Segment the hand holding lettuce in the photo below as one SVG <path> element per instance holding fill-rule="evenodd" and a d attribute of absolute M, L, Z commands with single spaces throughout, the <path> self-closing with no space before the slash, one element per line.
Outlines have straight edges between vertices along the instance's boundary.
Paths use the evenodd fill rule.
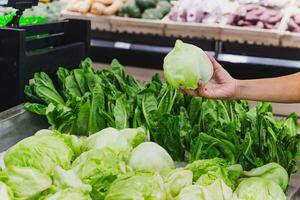
<path fill-rule="evenodd" d="M 32 158 L 29 163 L 12 159 L 19 151 L 28 152 L 28 158 L 35 157 L 35 151 L 30 148 L 20 147 L 6 159 L 9 165 L 32 167 L 39 169 L 46 168 L 47 174 L 57 176 L 52 185 L 44 196 L 59 200 L 62 194 L 72 197 L 99 199 L 129 199 L 139 195 L 140 199 L 150 196 L 154 199 L 208 199 L 261 200 L 259 195 L 248 195 L 249 192 L 260 194 L 266 199 L 275 200 L 275 196 L 268 194 L 269 190 L 276 190 L 280 199 L 288 184 L 288 175 L 297 170 L 296 161 L 299 157 L 300 138 L 297 133 L 298 129 L 297 117 L 293 113 L 285 120 L 275 121 L 270 104 L 261 102 L 254 108 L 250 109 L 246 101 L 209 100 L 201 97 L 193 97 L 180 93 L 177 88 L 181 85 L 191 88 L 198 85 L 199 80 L 208 81 L 212 74 L 206 55 L 195 47 L 177 41 L 176 47 L 165 60 L 165 73 L 169 73 L 168 83 L 163 83 L 156 74 L 150 82 L 142 85 L 131 76 L 125 74 L 124 68 L 114 59 L 110 70 L 93 71 L 91 59 L 84 60 L 79 68 L 71 71 L 61 68 L 57 73 L 61 90 L 56 90 L 50 78 L 43 74 L 36 75 L 34 83 L 26 88 L 26 93 L 34 102 L 26 104 L 26 108 L 38 114 L 45 115 L 55 131 L 83 136 L 88 136 L 88 138 L 64 135 L 57 137 L 70 153 L 66 164 L 57 157 L 58 152 L 49 153 L 37 145 L 49 160 L 47 166 L 36 164 Z M 181 169 L 174 169 L 174 161 L 189 162 L 187 166 Z M 199 60 L 192 60 L 185 57 L 194 54 L 201 54 Z M 66 175 L 76 173 L 75 179 L 65 180 Z M 187 73 L 179 73 L 184 65 Z M 43 134 L 39 137 L 51 137 L 51 135 Z M 84 185 L 89 185 L 91 190 L 87 196 L 88 187 Z M 75 188 L 81 194 L 73 194 Z M 162 178 L 164 188 L 160 187 Z M 256 180 L 261 187 L 255 186 Z M 40 91 L 39 87 L 48 88 Z M 186 77 L 192 77 L 189 81 Z"/>
<path fill-rule="evenodd" d="M 80 135 L 88 135 L 98 133 L 89 143 L 87 147 L 95 145 L 102 137 L 98 132 L 107 127 L 113 127 L 119 129 L 131 127 L 137 128 L 143 126 L 150 134 L 150 140 L 159 144 L 168 152 L 175 161 L 192 161 L 217 157 L 223 158 L 232 164 L 239 163 L 246 171 L 271 162 L 276 162 L 286 168 L 289 174 L 295 172 L 297 168 L 295 161 L 299 156 L 300 137 L 297 133 L 298 124 L 294 113 L 287 120 L 275 121 L 272 114 L 272 109 L 268 103 L 259 103 L 256 108 L 250 109 L 246 101 L 240 101 L 210 100 L 199 97 L 192 97 L 181 93 L 169 84 L 161 81 L 158 76 L 154 76 L 151 82 L 142 85 L 131 76 L 125 74 L 123 67 L 114 59 L 111 65 L 111 69 L 105 69 L 97 72 L 93 70 L 92 61 L 88 58 L 81 63 L 80 68 L 71 71 L 61 68 L 57 72 L 61 90 L 57 90 L 50 79 L 43 73 L 36 75 L 34 83 L 26 88 L 26 93 L 34 102 L 24 105 L 29 110 L 46 116 L 53 129 L 65 133 L 70 133 Z M 114 135 L 108 137 L 98 144 L 108 145 L 109 140 L 114 141 Z M 186 55 L 184 51 L 174 49 L 175 56 Z M 127 142 L 124 140 L 115 145 L 121 145 L 120 148 L 127 149 L 124 145 L 128 146 Z M 188 51 L 200 52 L 193 47 L 187 46 Z M 141 142 L 137 139 L 135 147 Z M 40 91 L 40 87 L 48 89 Z M 179 73 L 178 69 L 171 72 Z M 198 68 L 205 68 L 204 64 Z"/>

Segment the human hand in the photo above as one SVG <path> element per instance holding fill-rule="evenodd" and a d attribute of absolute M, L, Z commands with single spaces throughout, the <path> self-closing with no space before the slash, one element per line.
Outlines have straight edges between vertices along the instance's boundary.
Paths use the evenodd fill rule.
<path fill-rule="evenodd" d="M 210 54 L 206 53 L 213 65 L 213 68 L 214 72 L 212 77 L 210 81 L 206 84 L 202 81 L 199 81 L 198 85 L 198 89 L 194 90 L 187 89 L 183 87 L 180 87 L 181 91 L 190 95 L 195 96 L 201 96 L 206 98 L 221 99 L 234 99 L 237 94 L 237 80 L 232 77 L 231 76 Z"/>

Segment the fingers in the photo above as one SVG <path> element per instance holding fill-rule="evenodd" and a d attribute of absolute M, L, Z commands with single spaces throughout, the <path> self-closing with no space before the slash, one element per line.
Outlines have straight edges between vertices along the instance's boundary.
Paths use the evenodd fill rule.
<path fill-rule="evenodd" d="M 201 79 L 198 83 L 198 88 L 194 90 L 185 88 L 184 86 L 180 86 L 180 89 L 182 92 L 192 96 L 200 96 L 208 98 L 209 96 L 209 94 L 206 87 L 205 88 L 205 84 Z"/>
<path fill-rule="evenodd" d="M 185 93 L 191 96 L 198 96 L 199 95 L 197 90 L 188 89 L 183 86 L 180 86 L 180 90 L 184 93 Z"/>

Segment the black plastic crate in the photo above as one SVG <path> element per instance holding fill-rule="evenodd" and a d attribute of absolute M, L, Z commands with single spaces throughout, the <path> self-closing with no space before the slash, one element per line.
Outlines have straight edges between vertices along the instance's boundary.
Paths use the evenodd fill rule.
<path fill-rule="evenodd" d="M 10 28 L 8 27 L 0 29 L 0 111 L 7 109 L 25 101 L 24 92 L 24 88 L 25 86 L 33 76 L 35 72 L 42 71 L 52 75 L 56 72 L 58 67 L 75 68 L 80 62 L 80 61 L 89 55 L 91 26 L 89 21 L 72 19 L 58 22 L 53 22 L 33 25 L 23 26 L 19 28 Z"/>

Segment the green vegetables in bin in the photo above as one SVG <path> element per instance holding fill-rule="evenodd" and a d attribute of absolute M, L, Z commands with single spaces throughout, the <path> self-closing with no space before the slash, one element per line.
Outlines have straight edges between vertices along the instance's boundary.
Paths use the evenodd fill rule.
<path fill-rule="evenodd" d="M 5 168 L 0 170 L 0 194 L 1 200 L 23 199 L 56 200 L 125 200 L 129 199 L 178 200 L 193 200 L 197 199 L 208 200 L 286 200 L 284 193 L 288 182 L 288 175 L 285 169 L 276 163 L 269 163 L 263 166 L 245 172 L 240 164 L 233 164 L 221 158 L 215 158 L 195 161 L 187 164 L 181 168 L 175 168 L 173 160 L 164 148 L 155 143 L 146 141 L 144 136 L 145 132 L 143 128 L 117 130 L 112 128 L 106 128 L 99 134 L 92 135 L 88 137 L 77 137 L 47 130 L 39 130 L 34 136 L 44 136 L 46 140 L 53 136 L 61 138 L 71 149 L 82 152 L 75 155 L 71 165 L 64 168 L 58 164 L 53 169 L 51 174 L 44 170 L 31 167 L 18 166 L 9 164 Z M 63 152 L 56 158 L 48 156 L 53 147 L 45 151 L 41 151 L 38 157 L 18 157 L 20 163 L 28 161 L 34 162 L 45 162 L 50 159 L 59 159 L 64 157 Z M 25 139 L 7 150 L 8 153 L 21 145 L 22 149 L 39 148 L 37 144 L 24 142 Z M 127 142 L 131 148 L 124 154 L 119 145 Z M 105 138 L 110 138 L 110 133 L 115 141 Z M 23 156 L 23 152 L 18 152 Z"/>
<path fill-rule="evenodd" d="M 141 84 L 131 75 L 126 75 L 123 67 L 118 61 L 114 60 L 109 69 L 94 71 L 91 59 L 86 59 L 80 65 L 78 69 L 72 70 L 61 68 L 57 71 L 59 87 L 54 86 L 52 80 L 44 73 L 37 73 L 32 84 L 28 85 L 25 89 L 25 93 L 32 101 L 24 105 L 26 109 L 35 113 L 45 116 L 53 129 L 60 132 L 82 136 L 88 136 L 99 132 L 107 127 L 118 129 L 144 127 L 149 134 L 150 140 L 162 146 L 175 161 L 193 162 L 199 160 L 219 157 L 232 164 L 240 164 L 245 171 L 260 167 L 271 162 L 279 163 L 290 174 L 297 171 L 296 161 L 299 157 L 300 137 L 297 133 L 298 127 L 297 119 L 295 114 L 291 114 L 288 118 L 277 121 L 273 118 L 272 109 L 269 103 L 263 102 L 250 109 L 246 101 L 226 100 L 211 100 L 199 97 L 193 97 L 183 94 L 169 83 L 162 82 L 156 74 L 149 83 Z M 85 148 L 90 149 L 95 146 L 112 144 L 118 146 L 123 145 L 110 143 L 113 139 L 102 139 L 101 133 L 96 135 Z M 196 77 L 191 86 L 198 82 Z M 177 73 L 170 67 L 170 73 Z M 111 138 L 119 136 L 114 133 Z M 137 138 L 136 145 L 140 143 Z"/>
<path fill-rule="evenodd" d="M 158 0 L 136 0 L 137 5 L 142 9 L 140 10 L 145 10 L 147 9 L 156 7 L 156 5 L 158 2 Z"/>
<path fill-rule="evenodd" d="M 47 19 L 43 17 L 40 17 L 36 16 L 34 17 L 21 17 L 20 20 L 20 25 L 25 25 L 36 24 L 43 23 L 47 22 Z M 14 13 L 10 13 L 12 14 L 3 15 L 5 16 L 0 16 L 0 27 L 4 27 L 12 20 L 14 15 L 16 14 Z"/>
<path fill-rule="evenodd" d="M 52 181 L 50 177 L 50 176 L 44 174 L 36 169 L 28 167 L 26 167 L 8 166 L 10 167 L 5 168 L 3 172 L 1 172 L 5 175 L 3 177 L 0 173 L 0 180 L 7 184 L 8 187 L 12 189 L 13 193 L 14 199 L 34 199 L 38 197 L 43 192 L 50 188 Z M 1 180 L 1 176 L 2 176 L 4 180 Z"/>
<path fill-rule="evenodd" d="M 57 193 L 49 195 L 44 198 L 44 200 L 77 200 L 92 200 L 92 198 L 87 194 L 81 193 L 81 192 L 74 189 L 72 189 L 68 188 L 57 192 Z"/>
<path fill-rule="evenodd" d="M 177 200 L 195 200 L 193 199 L 206 200 L 214 199 L 223 200 L 232 200 L 233 194 L 232 190 L 226 185 L 222 179 L 217 179 L 211 184 L 207 186 L 192 185 L 187 187 L 182 190 L 178 196 Z"/>
<path fill-rule="evenodd" d="M 142 18 L 145 19 L 153 19 L 153 20 L 157 19 L 161 19 L 163 16 L 162 12 L 160 12 L 162 11 L 156 8 L 151 8 L 146 10 L 145 10 L 142 15 Z"/>
<path fill-rule="evenodd" d="M 286 190 L 288 183 L 289 177 L 286 170 L 283 167 L 276 163 L 269 163 L 265 165 L 257 168 L 251 169 L 253 170 L 243 172 L 243 176 L 244 178 L 255 177 L 260 177 L 274 182 L 278 184 L 282 189 L 282 190 Z"/>
<path fill-rule="evenodd" d="M 239 200 L 237 199 L 250 200 L 285 200 L 287 199 L 284 193 L 281 189 L 279 185 L 272 181 L 261 178 L 255 177 L 244 180 L 244 181 L 241 182 L 237 188 L 234 193 L 234 199 Z"/>
<path fill-rule="evenodd" d="M 183 188 L 187 187 L 192 185 L 193 181 L 192 182 L 193 177 L 193 173 L 189 170 L 179 168 L 170 172 L 167 176 L 165 182 L 165 186 L 168 198 L 168 199 L 172 199 L 177 197 Z"/>
<path fill-rule="evenodd" d="M 120 156 L 109 149 L 102 150 L 100 149 L 95 149 L 83 153 L 78 157 L 76 159 L 72 164 L 71 168 L 85 184 L 91 185 L 92 189 L 90 194 L 93 199 L 104 199 L 109 189 L 113 183 L 120 175 L 125 174 L 128 170 L 126 166 L 124 161 L 122 160 L 122 156 Z"/>
<path fill-rule="evenodd" d="M 21 141 L 7 151 L 4 156 L 4 162 L 7 167 L 11 166 L 30 167 L 40 170 L 47 174 L 51 175 L 54 169 L 57 165 L 63 167 L 61 168 L 67 169 L 71 166 L 71 162 L 74 157 L 74 153 L 71 146 L 63 136 L 57 135 L 39 134 L 27 138 Z"/>
<path fill-rule="evenodd" d="M 152 142 L 146 142 L 142 143 L 132 150 L 131 154 L 128 161 L 128 165 L 133 169 L 139 171 L 155 171 L 161 173 L 166 170 L 170 170 L 174 168 L 175 168 L 174 163 L 171 157 L 168 153 L 167 151 L 157 144 Z"/>
<path fill-rule="evenodd" d="M 149 0 L 128 0 L 128 2 L 124 4 L 124 5 L 118 14 L 119 16 L 128 17 L 139 18 L 157 20 L 162 19 L 165 15 L 169 13 L 172 7 L 169 1 Z"/>
<path fill-rule="evenodd" d="M 151 172 L 138 172 L 135 174 L 130 174 L 122 176 L 115 181 L 112 185 L 107 194 L 104 200 L 116 200 L 141 199 L 166 200 L 166 194 L 164 190 L 164 184 L 163 180 L 157 173 Z"/>

